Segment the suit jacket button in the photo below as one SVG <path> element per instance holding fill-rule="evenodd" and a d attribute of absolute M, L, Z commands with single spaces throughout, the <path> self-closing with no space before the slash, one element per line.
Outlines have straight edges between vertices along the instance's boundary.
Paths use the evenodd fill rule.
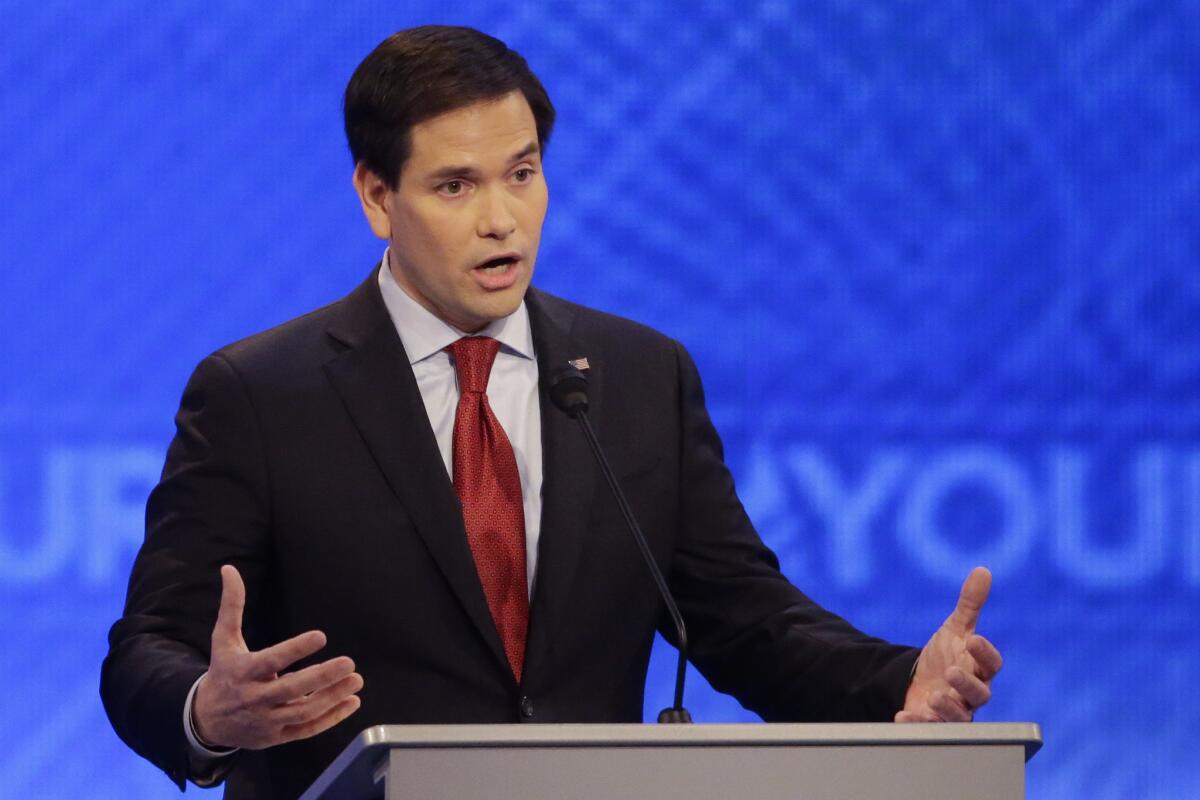
<path fill-rule="evenodd" d="M 534 706 L 532 700 L 527 696 L 522 696 L 519 705 L 519 711 L 522 718 L 529 719 L 534 716 Z"/>

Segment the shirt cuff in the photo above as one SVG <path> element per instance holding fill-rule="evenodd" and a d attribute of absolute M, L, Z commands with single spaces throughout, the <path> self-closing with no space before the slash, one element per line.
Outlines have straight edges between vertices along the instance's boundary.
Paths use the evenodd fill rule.
<path fill-rule="evenodd" d="M 213 749 L 202 742 L 194 727 L 192 713 L 195 694 L 200 683 L 208 673 L 204 672 L 193 684 L 186 698 L 183 713 L 183 724 L 185 733 L 189 746 L 189 763 L 192 768 L 190 777 L 199 785 L 204 785 L 195 777 L 207 772 L 211 773 L 215 763 L 223 760 L 237 752 L 236 748 L 223 748 Z"/>

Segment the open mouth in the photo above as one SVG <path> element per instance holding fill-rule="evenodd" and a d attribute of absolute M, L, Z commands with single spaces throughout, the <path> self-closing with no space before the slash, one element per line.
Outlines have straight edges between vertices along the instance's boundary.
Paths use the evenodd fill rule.
<path fill-rule="evenodd" d="M 494 258 L 484 262 L 476 267 L 475 269 L 484 273 L 493 274 L 504 272 L 510 266 L 518 261 L 518 257 L 510 255 L 505 255 Z"/>

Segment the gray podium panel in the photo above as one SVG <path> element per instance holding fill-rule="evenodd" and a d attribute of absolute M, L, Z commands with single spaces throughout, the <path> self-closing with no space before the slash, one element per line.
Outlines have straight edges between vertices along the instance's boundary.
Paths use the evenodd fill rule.
<path fill-rule="evenodd" d="M 380 726 L 364 731 L 307 791 L 301 800 L 364 800 L 368 798 L 446 800 L 553 798 L 557 800 L 592 800 L 596 798 L 657 797 L 702 800 L 738 798 L 829 800 L 885 798 L 1011 800 L 1024 797 L 1024 763 L 1041 745 L 1040 729 L 1031 723 L 910 725 L 876 724 L 582 725 Z"/>

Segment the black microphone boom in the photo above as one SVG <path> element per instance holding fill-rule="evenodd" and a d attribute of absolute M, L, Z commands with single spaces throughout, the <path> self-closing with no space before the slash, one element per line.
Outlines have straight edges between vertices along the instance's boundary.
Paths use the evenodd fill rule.
<path fill-rule="evenodd" d="M 586 376 L 574 366 L 568 366 L 557 372 L 550 380 L 549 394 L 556 407 L 578 422 L 648 568 L 673 620 L 677 635 L 678 659 L 673 706 L 660 712 L 658 723 L 691 723 L 690 713 L 683 706 L 683 694 L 688 651 L 686 627 L 664 577 L 653 556 L 623 492 L 601 448 L 588 416 L 588 384 Z"/>

